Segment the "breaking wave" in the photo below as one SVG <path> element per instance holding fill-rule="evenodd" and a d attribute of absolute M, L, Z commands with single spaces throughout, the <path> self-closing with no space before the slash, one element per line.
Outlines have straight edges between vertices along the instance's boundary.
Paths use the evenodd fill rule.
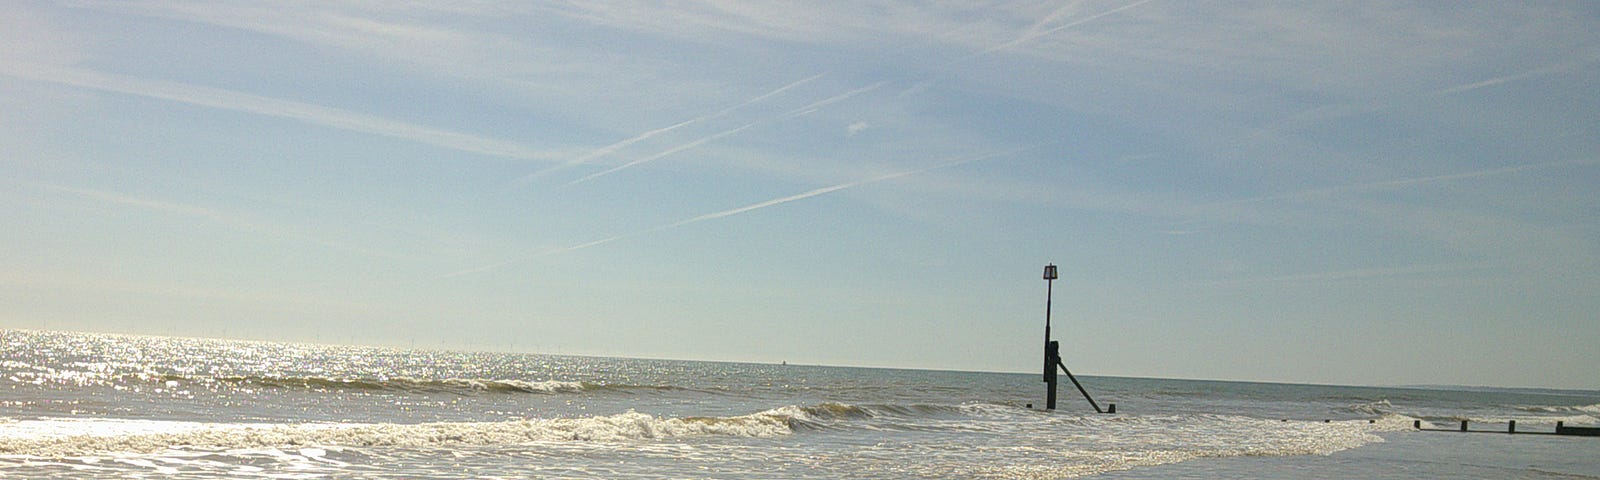
<path fill-rule="evenodd" d="M 1600 404 L 1592 404 L 1590 405 L 1566 406 L 1522 406 L 1514 407 L 1519 410 L 1536 413 L 1573 414 L 1578 414 L 1596 417 L 1600 417 Z"/>
<path fill-rule="evenodd" d="M 785 409 L 796 409 L 805 418 L 826 419 L 857 419 L 895 417 L 928 417 L 942 415 L 958 415 L 970 413 L 983 408 L 982 404 L 966 405 L 948 405 L 926 404 L 898 405 L 877 404 L 853 405 L 834 402 L 827 402 L 816 405 L 801 407 L 785 407 Z"/>
<path fill-rule="evenodd" d="M 1520 425 L 1555 425 L 1558 421 L 1570 425 L 1589 425 L 1600 424 L 1600 403 L 1592 405 L 1552 406 L 1545 405 L 1515 406 L 1510 410 L 1484 414 L 1473 413 L 1444 415 L 1428 419 L 1445 421 L 1452 425 L 1462 421 L 1477 423 L 1504 424 L 1514 420 Z"/>
<path fill-rule="evenodd" d="M 1347 412 L 1368 415 L 1377 415 L 1379 416 L 1394 413 L 1394 406 L 1387 400 L 1379 400 L 1379 401 L 1350 405 L 1341 409 Z"/>
<path fill-rule="evenodd" d="M 557 441 L 618 442 L 709 436 L 770 437 L 789 435 L 798 430 L 835 430 L 881 418 L 892 424 L 907 425 L 942 416 L 959 416 L 1001 406 L 891 405 L 853 405 L 829 402 L 806 406 L 787 406 L 746 415 L 726 417 L 658 417 L 631 410 L 620 414 L 579 418 L 531 419 L 497 422 L 446 422 L 411 424 L 351 424 L 329 423 L 282 424 L 214 424 L 194 422 L 71 418 L 28 420 L 7 419 L 7 433 L 0 436 L 0 454 L 45 457 L 57 457 L 118 452 L 153 453 L 169 449 L 208 450 L 295 447 L 397 447 L 418 448 L 516 444 Z M 518 385 L 516 391 L 536 391 Z M 560 388 L 582 389 L 580 384 Z"/>
<path fill-rule="evenodd" d="M 0 454 L 43 457 L 47 458 L 112 453 L 154 453 L 170 449 L 222 451 L 240 449 L 284 447 L 397 447 L 424 448 L 516 444 L 561 441 L 598 442 L 620 442 L 706 436 L 771 437 L 791 434 L 790 418 L 774 411 L 734 417 L 702 417 L 666 418 L 630 411 L 621 414 L 569 419 L 533 419 L 499 422 L 448 422 L 413 424 L 209 424 L 186 422 L 109 421 L 95 426 L 93 421 L 43 420 L 35 422 L 58 422 L 54 425 L 21 425 L 23 430 L 95 431 L 99 434 L 72 434 L 37 437 L 0 437 Z"/>

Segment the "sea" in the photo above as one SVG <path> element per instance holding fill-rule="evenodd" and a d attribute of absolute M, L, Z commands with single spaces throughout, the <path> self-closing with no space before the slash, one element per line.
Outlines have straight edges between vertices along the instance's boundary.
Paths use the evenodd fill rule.
<path fill-rule="evenodd" d="M 0 329 L 0 479 L 114 478 L 633 479 L 866 479 L 1468 478 L 1600 479 L 1600 438 L 1503 433 L 1514 420 L 1519 432 L 1551 432 L 1558 421 L 1570 426 L 1600 424 L 1600 392 L 1452 387 L 1367 387 L 1079 376 L 1100 407 L 1116 404 L 1116 414 L 1100 414 L 1063 378 L 1059 409 L 1044 411 L 1042 375 L 711 362 L 367 347 Z M 1481 433 L 1418 430 L 1415 426 L 1457 431 L 1463 419 Z"/>

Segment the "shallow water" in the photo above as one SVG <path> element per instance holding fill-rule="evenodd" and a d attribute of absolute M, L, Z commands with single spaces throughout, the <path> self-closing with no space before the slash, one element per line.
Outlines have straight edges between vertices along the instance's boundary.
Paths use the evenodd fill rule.
<path fill-rule="evenodd" d="M 1521 430 L 1549 430 L 1557 420 L 1576 425 L 1600 422 L 1600 393 L 1378 388 L 1084 377 L 1100 403 L 1118 403 L 1119 415 L 1096 415 L 1067 390 L 1058 413 L 1028 409 L 1044 389 L 1037 375 L 819 367 L 408 350 L 30 331 L 0 331 L 0 476 L 23 478 L 164 478 L 172 476 L 266 478 L 1041 478 L 1220 478 L 1410 478 L 1593 475 L 1600 471 L 1600 439 L 1415 432 L 1413 419 L 1447 427 L 1464 418 L 1494 429 L 1513 419 Z"/>

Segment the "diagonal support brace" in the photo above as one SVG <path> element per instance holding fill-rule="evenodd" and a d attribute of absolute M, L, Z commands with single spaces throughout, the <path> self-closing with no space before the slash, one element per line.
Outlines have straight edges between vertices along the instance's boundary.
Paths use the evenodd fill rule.
<path fill-rule="evenodd" d="M 1060 357 L 1058 341 L 1049 341 L 1046 346 L 1046 367 L 1044 378 L 1048 385 L 1046 409 L 1054 410 L 1056 406 L 1057 374 L 1057 369 L 1066 374 L 1070 380 L 1097 413 L 1115 413 L 1115 407 L 1111 405 L 1111 411 L 1102 410 L 1072 373 L 1065 366 Z"/>

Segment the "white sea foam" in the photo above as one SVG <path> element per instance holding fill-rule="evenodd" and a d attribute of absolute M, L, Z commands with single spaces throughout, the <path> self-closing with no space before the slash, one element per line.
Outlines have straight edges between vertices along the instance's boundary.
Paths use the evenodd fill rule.
<path fill-rule="evenodd" d="M 1087 475 L 1213 457 L 1328 454 L 1383 440 L 1375 433 L 1410 429 L 1410 418 L 1390 415 L 1374 421 L 1289 422 L 1223 415 L 1065 415 L 989 404 L 885 406 L 826 403 L 807 406 L 786 406 L 744 416 L 664 418 L 633 412 L 584 418 L 416 424 L 215 424 L 128 420 L 41 419 L 16 421 L 28 427 L 0 439 L 0 466 L 53 465 L 103 476 L 201 474 L 236 477 L 295 474 L 340 476 L 382 459 L 431 459 L 469 455 L 518 455 L 534 451 L 548 459 L 579 459 L 594 455 L 667 455 L 707 462 L 729 461 L 726 456 L 761 455 L 737 461 L 754 466 L 770 461 L 807 462 L 813 454 L 797 451 L 791 459 L 785 449 L 726 449 L 721 442 L 692 441 L 697 437 L 780 437 L 792 434 L 795 426 L 815 426 L 813 434 L 841 438 L 880 437 L 884 431 L 914 431 L 927 441 L 866 443 L 830 454 L 839 465 L 852 465 L 848 471 L 939 478 L 1058 478 Z M 935 440 L 949 433 L 967 439 L 953 443 Z"/>
<path fill-rule="evenodd" d="M 939 478 L 1070 478 L 1206 458 L 1256 456 L 1325 455 L 1384 441 L 1377 433 L 1411 429 L 1409 418 L 1390 415 L 1379 419 L 1330 422 L 1287 422 L 1228 415 L 1078 416 L 1033 413 L 1022 409 L 1016 415 L 1030 417 L 1007 423 L 1013 430 L 995 433 L 1008 441 L 964 444 L 884 444 L 871 447 L 865 455 L 875 458 L 923 458 L 937 461 L 903 462 L 886 467 L 899 476 Z"/>
<path fill-rule="evenodd" d="M 1579 414 L 1591 417 L 1591 418 L 1600 419 L 1600 404 L 1591 404 L 1589 405 L 1561 406 L 1522 406 L 1516 407 L 1520 410 L 1531 412 L 1540 413 L 1575 414 Z"/>
<path fill-rule="evenodd" d="M 6 445 L 2 442 L 71 438 L 76 437 L 103 437 L 178 434 L 211 428 L 215 428 L 217 424 L 179 421 L 162 421 L 126 419 L 80 418 L 51 418 L 47 419 L 22 420 L 14 419 L 5 423 L 5 428 L 0 429 L 0 445 Z M 1 451 L 7 451 L 4 446 L 0 446 Z"/>
<path fill-rule="evenodd" d="M 632 411 L 615 415 L 565 419 L 535 419 L 500 422 L 450 422 L 411 424 L 218 424 L 125 420 L 46 419 L 20 422 L 6 426 L 6 435 L 0 437 L 0 454 L 59 457 L 118 452 L 152 453 L 170 449 L 224 450 L 291 446 L 402 447 L 428 448 L 445 446 L 515 444 L 540 441 L 616 442 L 714 435 L 753 437 L 769 437 L 791 434 L 790 417 L 775 412 L 733 417 L 662 418 Z"/>
<path fill-rule="evenodd" d="M 1487 416 L 1476 415 L 1472 416 L 1455 416 L 1450 418 L 1451 424 L 1445 427 L 1459 426 L 1457 422 L 1465 420 L 1473 424 L 1483 423 L 1488 424 L 1503 424 L 1514 421 L 1523 426 L 1535 425 L 1554 426 L 1558 421 L 1570 426 L 1592 424 L 1597 423 L 1597 417 L 1586 415 L 1491 415 Z"/>
<path fill-rule="evenodd" d="M 582 382 L 549 380 L 534 382 L 518 380 L 451 379 L 441 382 L 447 385 L 458 386 L 464 386 L 477 390 L 511 390 L 535 393 L 577 393 L 596 388 Z"/>
<path fill-rule="evenodd" d="M 1394 406 L 1387 400 L 1381 400 L 1377 401 L 1347 406 L 1344 410 L 1353 413 L 1369 415 L 1382 415 L 1394 412 Z"/>

